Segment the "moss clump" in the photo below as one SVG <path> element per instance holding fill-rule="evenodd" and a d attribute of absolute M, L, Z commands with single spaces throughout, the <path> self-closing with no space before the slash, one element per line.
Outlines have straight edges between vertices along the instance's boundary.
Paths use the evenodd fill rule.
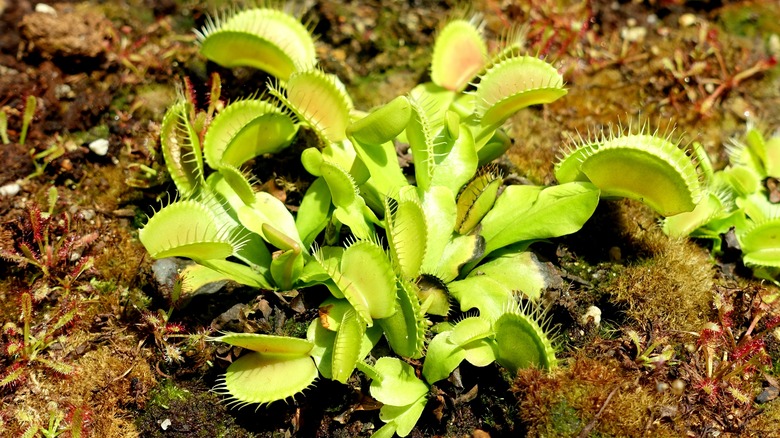
<path fill-rule="evenodd" d="M 626 266 L 619 274 L 603 284 L 603 289 L 619 303 L 627 306 L 626 315 L 637 321 L 650 321 L 661 324 L 668 329 L 697 330 L 710 319 L 714 272 L 706 251 L 689 241 L 670 238 L 664 234 L 653 217 L 648 215 L 647 209 L 634 202 L 622 202 L 616 205 L 621 237 L 629 244 L 626 253 Z"/>
<path fill-rule="evenodd" d="M 743 430 L 745 430 L 751 436 L 776 436 L 780 422 L 780 399 L 775 399 L 775 400 L 767 404 L 760 414 L 753 417 L 746 425 Z"/>
<path fill-rule="evenodd" d="M 677 437 L 681 435 L 680 430 L 675 430 L 675 423 L 680 420 L 679 416 L 669 414 L 677 411 L 676 404 L 670 396 L 645 388 L 633 379 L 622 369 L 617 361 L 611 360 L 600 361 L 580 356 L 575 358 L 569 367 L 564 367 L 553 373 L 547 373 L 534 369 L 520 370 L 513 391 L 519 400 L 521 420 L 527 428 L 527 436 L 532 437 L 542 436 L 573 437 L 579 436 L 587 428 L 586 436 L 632 436 Z"/>
<path fill-rule="evenodd" d="M 181 387 L 170 381 L 163 381 L 154 391 L 143 413 L 135 420 L 140 436 L 152 438 L 159 437 L 205 438 L 224 437 L 251 437 L 250 433 L 236 425 L 234 419 L 228 412 L 228 408 L 223 404 L 219 402 L 218 397 L 202 388 L 195 386 L 189 388 Z"/>
<path fill-rule="evenodd" d="M 702 252 L 690 242 L 678 241 L 671 241 L 652 257 L 641 260 L 626 267 L 624 271 L 605 286 L 618 302 L 627 304 L 627 315 L 637 321 L 647 321 L 662 322 L 668 329 L 695 330 L 708 320 L 713 284 L 710 262 Z"/>

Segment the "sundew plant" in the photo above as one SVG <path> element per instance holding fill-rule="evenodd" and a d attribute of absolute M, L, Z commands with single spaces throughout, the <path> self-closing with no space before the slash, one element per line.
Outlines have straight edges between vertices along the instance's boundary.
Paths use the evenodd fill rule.
<path fill-rule="evenodd" d="M 369 112 L 356 109 L 339 78 L 318 68 L 310 30 L 292 15 L 274 8 L 259 7 L 213 17 L 197 34 L 202 56 L 225 67 L 247 66 L 262 69 L 275 78 L 261 93 L 218 106 L 218 85 L 212 89 L 212 106 L 202 112 L 186 97 L 169 108 L 163 120 L 160 139 L 166 166 L 179 192 L 175 200 L 157 211 L 139 233 L 141 241 L 153 258 L 182 257 L 196 261 L 181 273 L 185 292 L 214 281 L 229 280 L 266 292 L 325 287 L 331 295 L 319 305 L 319 317 L 310 322 L 306 339 L 255 333 L 222 333 L 212 339 L 247 351 L 230 365 L 216 389 L 234 405 L 265 404 L 294 397 L 321 378 L 345 382 L 357 371 L 371 380 L 370 395 L 383 404 L 379 415 L 385 425 L 374 433 L 375 437 L 408 436 L 425 407 L 431 385 L 448 377 L 464 360 L 478 367 L 496 362 L 513 373 L 526 366 L 552 370 L 557 362 L 547 319 L 537 302 L 546 284 L 541 265 L 528 247 L 534 242 L 577 232 L 592 215 L 601 196 L 639 198 L 665 216 L 692 210 L 701 195 L 695 167 L 676 143 L 645 134 L 598 138 L 573 150 L 557 167 L 558 186 L 507 185 L 493 161 L 508 149 L 512 141 L 501 128 L 510 116 L 529 106 L 549 103 L 566 95 L 562 77 L 549 62 L 523 53 L 522 31 L 509 32 L 498 51 L 488 52 L 479 19 L 452 19 L 439 33 L 434 47 L 429 81 Z M 288 153 L 303 129 L 315 133 L 317 144 L 302 151 L 299 162 L 313 178 L 295 214 L 273 195 L 258 189 L 248 165 L 270 154 Z M 397 144 L 409 145 L 414 171 L 405 173 L 395 152 Z M 378 342 L 386 342 L 393 354 L 377 358 L 372 352 Z M 657 175 L 651 188 L 638 184 L 639 175 Z"/>

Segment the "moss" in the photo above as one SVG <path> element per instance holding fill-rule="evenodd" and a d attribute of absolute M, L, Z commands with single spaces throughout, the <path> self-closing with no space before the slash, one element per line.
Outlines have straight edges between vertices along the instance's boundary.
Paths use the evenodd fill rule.
<path fill-rule="evenodd" d="M 184 400 L 190 396 L 190 392 L 185 389 L 176 386 L 174 382 L 168 379 L 161 381 L 154 391 L 152 396 L 149 402 L 149 406 L 159 406 L 169 410 L 171 404 L 176 401 Z"/>
<path fill-rule="evenodd" d="M 614 245 L 619 245 L 623 266 L 617 275 L 608 276 L 608 280 L 599 285 L 602 290 L 612 297 L 617 304 L 625 306 L 627 316 L 637 321 L 650 321 L 663 324 L 667 329 L 688 330 L 698 330 L 702 324 L 710 320 L 712 296 L 715 272 L 706 250 L 689 241 L 671 239 L 662 232 L 654 216 L 645 206 L 633 201 L 625 200 L 607 204 L 608 212 L 601 211 L 597 213 L 603 218 L 608 214 L 610 223 L 606 226 L 599 225 L 595 232 L 604 234 L 605 242 L 591 250 L 603 254 Z M 594 216 L 594 221 L 598 221 L 599 217 Z M 586 228 L 594 226 L 590 223 Z"/>
<path fill-rule="evenodd" d="M 635 380 L 614 360 L 599 361 L 578 355 L 570 365 L 549 374 L 535 369 L 520 370 L 513 389 L 520 403 L 520 420 L 525 424 L 528 437 L 546 436 L 565 437 L 578 437 L 586 427 L 593 427 L 587 436 L 634 437 L 643 436 L 666 437 L 680 436 L 680 432 L 675 430 L 675 422 L 681 422 L 678 416 L 662 422 L 662 410 L 675 411 L 675 403 L 670 397 L 644 387 Z"/>
<path fill-rule="evenodd" d="M 111 347 L 105 346 L 86 353 L 71 364 L 76 368 L 77 375 L 67 377 L 38 374 L 34 379 L 29 379 L 26 386 L 35 390 L 17 392 L 12 403 L 6 405 L 5 400 L 0 401 L 0 412 L 7 413 L 6 436 L 20 436 L 25 427 L 24 423 L 43 425 L 48 423 L 48 412 L 67 412 L 74 408 L 82 410 L 88 418 L 88 436 L 101 436 L 121 438 L 138 437 L 138 432 L 130 420 L 129 407 L 140 406 L 148 388 L 154 385 L 153 373 L 146 360 L 134 351 L 137 340 L 129 336 L 116 335 L 112 340 Z"/>
<path fill-rule="evenodd" d="M 718 11 L 718 20 L 720 25 L 730 34 L 753 37 L 756 36 L 767 36 L 780 33 L 780 10 L 775 6 L 764 4 L 748 2 L 744 3 L 741 2 L 737 4 L 727 5 Z"/>
<path fill-rule="evenodd" d="M 507 152 L 506 156 L 515 168 L 517 173 L 529 179 L 532 183 L 548 185 L 554 183 L 553 169 L 556 157 L 561 152 L 563 143 L 560 128 L 561 121 L 546 117 L 546 109 L 539 110 L 525 109 L 512 117 L 512 124 L 507 124 L 506 132 L 513 140 L 513 144 Z"/>
<path fill-rule="evenodd" d="M 754 417 L 745 425 L 744 430 L 752 436 L 776 436 L 780 422 L 780 399 L 775 399 L 775 400 L 767 404 L 761 412 L 760 414 Z"/>
<path fill-rule="evenodd" d="M 217 396 L 196 385 L 186 387 L 178 386 L 170 380 L 165 380 L 154 391 L 152 396 L 144 411 L 135 421 L 141 436 L 152 438 L 157 437 L 201 437 L 205 438 L 220 437 L 251 437 L 250 433 L 236 425 L 226 406 L 219 401 Z"/>

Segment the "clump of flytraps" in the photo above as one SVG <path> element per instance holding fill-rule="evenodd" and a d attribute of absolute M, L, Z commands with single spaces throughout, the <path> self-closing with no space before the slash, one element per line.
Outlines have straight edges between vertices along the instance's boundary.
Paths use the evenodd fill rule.
<path fill-rule="evenodd" d="M 528 249 L 533 242 L 577 232 L 593 213 L 601 196 L 638 198 L 666 217 L 693 210 L 702 194 L 696 167 L 675 141 L 643 132 L 595 138 L 570 151 L 556 166 L 557 186 L 505 185 L 501 173 L 488 164 L 506 151 L 512 142 L 500 128 L 511 115 L 528 106 L 549 103 L 567 94 L 560 74 L 547 62 L 522 53 L 522 32 L 510 32 L 498 53 L 488 54 L 479 20 L 453 19 L 438 34 L 433 53 L 430 80 L 368 113 L 355 108 L 340 79 L 318 69 L 311 32 L 291 14 L 263 6 L 213 18 L 197 35 L 203 56 L 226 67 L 251 66 L 277 77 L 260 97 L 248 97 L 218 108 L 219 82 L 215 81 L 208 111 L 199 111 L 185 98 L 168 109 L 161 127 L 161 143 L 166 164 L 179 193 L 178 199 L 156 212 L 138 235 L 153 258 L 186 257 L 196 262 L 182 271 L 183 291 L 193 291 L 206 284 L 227 279 L 264 290 L 300 289 L 317 285 L 326 286 L 332 295 L 319 306 L 320 317 L 310 323 L 306 339 L 251 333 L 226 333 L 213 339 L 249 350 L 231 364 L 217 389 L 237 405 L 266 404 L 299 394 L 320 376 L 345 383 L 357 369 L 371 379 L 370 394 L 381 403 L 380 418 L 386 424 L 373 434 L 378 437 L 409 435 L 425 407 L 430 385 L 448 377 L 464 359 L 477 367 L 495 362 L 512 371 L 531 366 L 549 369 L 556 367 L 555 350 L 543 311 L 535 304 L 545 287 L 544 267 Z M 295 215 L 272 194 L 256 190 L 246 169 L 248 162 L 286 149 L 302 128 L 315 132 L 320 144 L 301 153 L 301 164 L 314 178 Z M 395 142 L 408 143 L 414 163 L 413 184 L 404 174 L 396 156 Z M 396 355 L 367 359 L 382 336 Z M 422 360 L 421 379 L 414 368 L 400 357 Z M 472 316 L 449 320 L 453 308 Z"/>

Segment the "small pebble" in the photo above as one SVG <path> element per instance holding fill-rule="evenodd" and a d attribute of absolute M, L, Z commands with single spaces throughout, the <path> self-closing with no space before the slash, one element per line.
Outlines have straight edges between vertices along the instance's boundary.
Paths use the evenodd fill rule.
<path fill-rule="evenodd" d="M 766 403 L 775 399 L 780 395 L 780 389 L 771 386 L 764 389 L 755 399 L 757 403 L 761 404 Z"/>
<path fill-rule="evenodd" d="M 35 7 L 35 12 L 49 14 L 53 15 L 57 15 L 57 11 L 51 6 L 47 4 L 43 3 L 38 3 Z"/>
<path fill-rule="evenodd" d="M 91 151 L 100 156 L 105 156 L 108 151 L 109 143 L 107 139 L 99 139 L 90 143 L 88 146 Z"/>
<path fill-rule="evenodd" d="M 164 432 L 165 431 L 171 426 L 172 422 L 169 418 L 164 419 L 160 425 L 160 426 Z"/>
<path fill-rule="evenodd" d="M 679 18 L 678 22 L 681 27 L 688 27 L 696 23 L 697 21 L 697 17 L 693 14 L 687 13 L 689 14 L 684 14 Z"/>
<path fill-rule="evenodd" d="M 21 191 L 21 186 L 17 183 L 10 183 L 0 187 L 0 196 L 14 196 L 19 193 L 20 189 Z"/>
<path fill-rule="evenodd" d="M 79 212 L 80 218 L 86 221 L 91 221 L 95 216 L 96 215 L 95 210 L 89 209 L 84 209 Z"/>

